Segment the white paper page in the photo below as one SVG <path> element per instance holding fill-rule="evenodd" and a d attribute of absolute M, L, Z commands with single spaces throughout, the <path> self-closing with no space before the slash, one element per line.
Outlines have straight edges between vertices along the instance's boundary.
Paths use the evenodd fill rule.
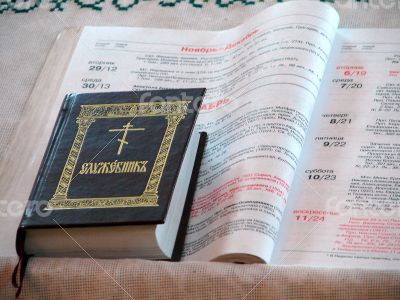
<path fill-rule="evenodd" d="M 209 137 L 203 161 L 186 241 L 185 259 L 209 260 L 225 254 L 246 253 L 269 260 L 287 198 L 287 194 L 301 150 L 306 130 L 338 23 L 338 17 L 335 11 L 327 5 L 313 2 L 289 2 L 271 7 L 241 26 L 229 30 L 216 32 L 204 32 L 135 28 L 87 27 L 83 32 L 66 75 L 60 97 L 69 92 L 92 92 L 166 88 L 207 87 L 207 93 L 200 116 L 197 129 L 207 131 Z"/>
<path fill-rule="evenodd" d="M 324 79 L 310 126 L 302 157 L 290 195 L 289 202 L 273 260 L 277 264 L 301 264 L 321 266 L 399 268 L 400 262 L 400 30 L 380 29 L 342 29 L 339 30 L 326 75 Z"/>

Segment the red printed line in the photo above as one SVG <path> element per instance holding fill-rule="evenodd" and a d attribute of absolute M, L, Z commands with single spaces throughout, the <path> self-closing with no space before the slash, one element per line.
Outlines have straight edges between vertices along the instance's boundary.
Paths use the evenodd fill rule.
<path fill-rule="evenodd" d="M 270 174 L 258 173 L 246 174 L 228 181 L 208 194 L 195 199 L 192 208 L 191 216 L 197 216 L 207 212 L 221 204 L 233 198 L 236 193 L 247 191 L 259 191 L 278 196 L 286 204 L 289 185 L 284 180 L 276 176 Z"/>
<path fill-rule="evenodd" d="M 196 47 L 182 46 L 180 50 L 182 51 L 180 52 L 191 53 L 213 53 L 230 50 L 242 44 L 249 39 L 255 35 L 259 30 L 257 29 L 253 31 L 245 35 L 245 36 L 238 40 L 232 43 L 230 43 L 220 47 Z"/>

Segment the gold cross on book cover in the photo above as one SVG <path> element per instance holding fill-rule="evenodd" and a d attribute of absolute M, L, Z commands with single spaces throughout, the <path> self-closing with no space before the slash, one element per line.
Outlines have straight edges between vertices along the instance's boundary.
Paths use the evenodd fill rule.
<path fill-rule="evenodd" d="M 109 132 L 123 132 L 123 134 L 122 138 L 118 138 L 119 146 L 117 154 L 120 155 L 122 151 L 124 144 L 128 144 L 127 137 L 128 131 L 142 131 L 146 129 L 144 128 L 133 128 L 133 125 L 129 122 L 121 127 L 124 127 L 121 129 L 110 129 Z"/>

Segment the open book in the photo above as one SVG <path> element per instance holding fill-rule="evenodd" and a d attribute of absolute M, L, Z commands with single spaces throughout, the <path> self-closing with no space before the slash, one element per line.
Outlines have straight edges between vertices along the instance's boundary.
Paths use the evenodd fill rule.
<path fill-rule="evenodd" d="M 63 77 L 58 86 L 36 92 L 47 99 L 46 106 L 31 107 L 38 115 L 24 117 L 26 135 L 41 137 L 31 141 L 32 153 L 38 158 L 43 152 L 64 95 L 71 92 L 89 92 L 160 89 L 167 88 L 207 87 L 207 91 L 198 121 L 198 129 L 209 133 L 185 243 L 184 260 L 211 260 L 241 262 L 262 262 L 276 264 L 303 264 L 324 266 L 381 267 L 400 267 L 400 261 L 400 66 L 400 30 L 338 29 L 339 15 L 328 5 L 317 2 L 294 1 L 276 4 L 239 26 L 228 30 L 211 32 L 119 27 L 86 27 L 80 32 L 70 32 L 59 39 L 41 75 L 42 86 Z M 34 177 L 23 173 L 21 181 L 28 184 Z M 29 154 L 21 155 L 19 160 L 30 159 Z M 15 172 L 21 171 L 23 167 L 15 166 Z M 71 48 L 71 56 L 64 53 Z"/>

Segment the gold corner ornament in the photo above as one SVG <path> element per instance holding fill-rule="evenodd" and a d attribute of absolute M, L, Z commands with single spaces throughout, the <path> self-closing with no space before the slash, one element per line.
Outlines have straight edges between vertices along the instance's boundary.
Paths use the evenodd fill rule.
<path fill-rule="evenodd" d="M 176 129 L 181 120 L 187 115 L 187 108 L 190 101 L 175 101 L 169 102 L 128 103 L 108 104 L 81 105 L 81 109 L 76 121 L 78 125 L 78 129 L 76 134 L 61 175 L 55 192 L 53 196 L 49 201 L 46 208 L 47 210 L 70 209 L 105 208 L 130 207 L 158 206 L 158 189 L 165 166 Z M 167 126 L 158 152 L 144 192 L 140 196 L 122 197 L 88 198 L 68 198 L 68 192 L 73 176 L 81 149 L 89 128 L 97 119 L 122 118 L 151 117 L 161 117 L 165 117 L 167 121 Z M 123 145 L 127 143 L 126 138 L 128 131 L 134 129 L 130 122 L 129 122 L 120 129 L 112 129 L 109 131 L 115 131 L 124 132 L 122 139 L 118 139 L 120 146 L 117 154 L 121 153 Z"/>

